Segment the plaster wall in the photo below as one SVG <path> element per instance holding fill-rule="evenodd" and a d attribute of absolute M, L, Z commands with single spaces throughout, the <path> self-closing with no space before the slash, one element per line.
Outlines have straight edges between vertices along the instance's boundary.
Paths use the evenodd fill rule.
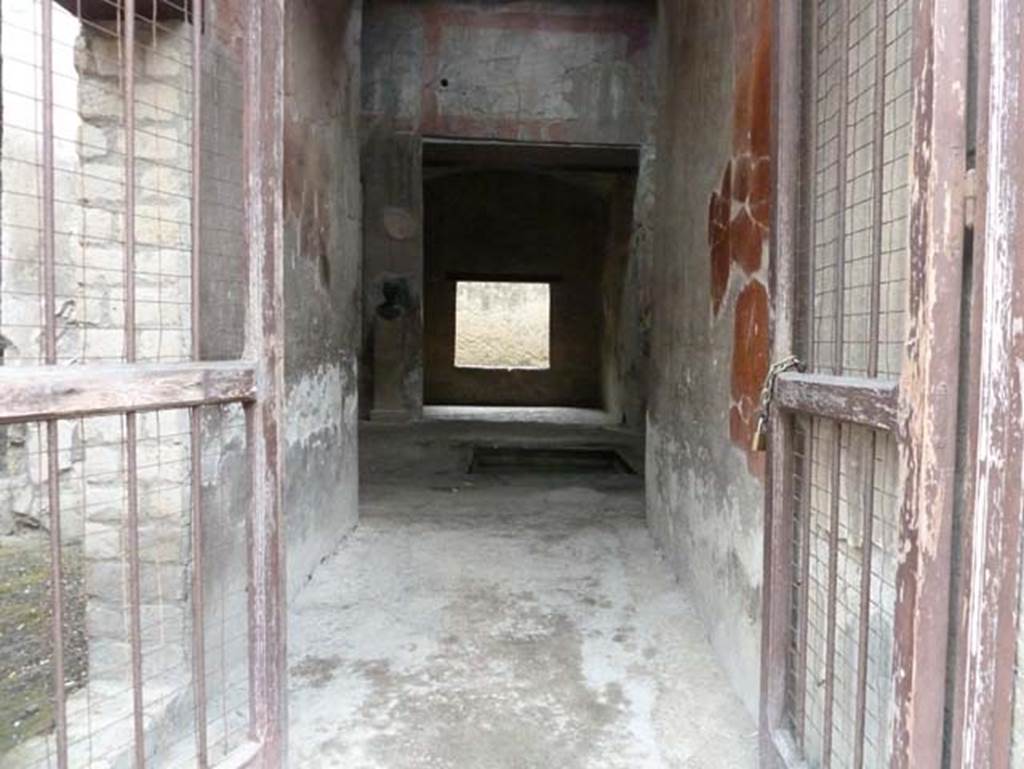
<path fill-rule="evenodd" d="M 285 298 L 285 506 L 287 521 L 289 594 L 293 594 L 357 520 L 357 353 L 360 321 L 361 191 L 358 174 L 359 52 L 362 8 L 359 1 L 326 4 L 313 0 L 288 2 L 286 19 L 284 196 Z"/>
<path fill-rule="evenodd" d="M 399 353 L 382 355 L 403 369 L 387 378 L 400 383 L 399 407 L 407 416 L 418 416 L 423 403 L 423 207 L 420 139 L 424 136 L 581 144 L 648 144 L 652 125 L 654 7 L 648 2 L 475 2 L 377 0 L 367 3 L 363 41 L 362 136 L 362 172 L 365 183 L 364 251 L 364 328 L 361 387 L 364 415 L 369 417 L 373 404 L 376 309 L 384 303 L 384 287 L 401 292 L 400 332 L 387 334 L 401 346 Z"/>
<path fill-rule="evenodd" d="M 653 532 L 683 582 L 691 589 L 716 653 L 751 713 L 757 713 L 760 656 L 764 474 L 764 456 L 748 452 L 758 393 L 768 363 L 767 228 L 770 211 L 769 135 L 771 6 L 769 0 L 732 0 L 715 4 L 694 0 L 663 0 L 660 6 L 658 76 L 661 83 L 657 140 L 652 339 L 647 451 L 648 518 Z"/>
<path fill-rule="evenodd" d="M 638 431 L 644 430 L 646 415 L 650 314 L 650 266 L 653 246 L 650 228 L 654 197 L 654 144 L 643 149 L 637 174 L 616 177 L 609 191 L 608 232 L 604 268 L 601 277 L 601 312 L 602 320 L 601 365 L 602 406 L 612 419 Z"/>

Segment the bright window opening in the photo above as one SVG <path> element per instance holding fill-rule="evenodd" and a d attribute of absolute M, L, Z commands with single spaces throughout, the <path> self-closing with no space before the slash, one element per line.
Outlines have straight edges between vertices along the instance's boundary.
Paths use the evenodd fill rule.
<path fill-rule="evenodd" d="M 455 366 L 459 368 L 514 369 L 542 370 L 550 368 L 550 284 L 544 283 L 458 281 L 456 289 L 456 324 Z"/>

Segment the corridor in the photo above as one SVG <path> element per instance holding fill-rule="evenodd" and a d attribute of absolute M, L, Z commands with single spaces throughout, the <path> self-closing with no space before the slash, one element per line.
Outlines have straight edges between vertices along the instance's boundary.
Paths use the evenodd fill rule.
<path fill-rule="evenodd" d="M 1024 109 L 1023 0 L 0 0 L 0 768 L 31 769 L 1024 769 Z"/>
<path fill-rule="evenodd" d="M 641 478 L 621 466 L 601 469 L 575 455 L 558 471 L 500 464 L 467 472 L 474 446 L 523 446 L 588 451 L 610 446 L 635 466 L 641 453 L 632 436 L 620 430 L 591 426 L 448 421 L 396 426 L 365 424 L 361 436 L 362 492 L 360 525 L 315 572 L 293 606 L 290 643 L 290 765 L 300 767 L 344 766 L 353 769 L 548 769 L 654 769 L 665 767 L 742 769 L 755 766 L 756 728 L 715 661 L 695 609 L 655 549 L 644 518 Z"/>

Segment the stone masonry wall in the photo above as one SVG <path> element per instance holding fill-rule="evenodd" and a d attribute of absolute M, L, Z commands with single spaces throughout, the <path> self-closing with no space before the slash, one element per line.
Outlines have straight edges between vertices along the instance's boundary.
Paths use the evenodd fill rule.
<path fill-rule="evenodd" d="M 191 105 L 190 26 L 177 23 L 140 31 L 136 55 L 136 159 L 135 276 L 138 360 L 143 361 L 181 361 L 190 358 L 190 265 Z M 82 244 L 81 316 L 85 325 L 80 351 L 83 361 L 121 360 L 125 340 L 123 326 L 124 275 L 117 269 L 122 262 L 125 231 L 123 99 L 121 95 L 119 42 L 111 29 L 84 29 L 79 41 L 76 62 L 79 78 Z M 140 416 L 140 530 L 143 577 L 143 615 L 159 615 L 144 624 L 160 637 L 143 638 L 149 648 L 143 664 L 165 674 L 184 669 L 189 511 L 187 413 L 179 411 Z M 125 545 L 122 510 L 112 506 L 87 510 L 85 548 L 90 597 L 88 611 L 92 675 L 124 676 L 129 658 L 123 598 Z M 120 420 L 87 420 L 82 443 L 116 445 L 120 439 Z M 123 470 L 111 456 L 109 467 L 89 466 L 90 473 L 105 475 L 114 487 L 124 482 Z M 159 474 L 149 469 L 161 465 Z"/>
<path fill-rule="evenodd" d="M 77 31 L 77 21 L 59 15 L 55 51 L 56 80 L 73 83 L 55 96 L 58 362 L 63 365 L 123 361 L 125 350 L 124 311 L 124 135 L 118 42 L 114 29 L 92 25 Z M 137 199 L 136 236 L 137 345 L 139 361 L 180 361 L 189 358 L 190 153 L 190 45 L 187 26 L 180 25 L 140 31 L 137 55 Z M 124 526 L 125 462 L 122 447 L 125 427 L 119 417 L 61 421 L 59 461 L 63 533 L 69 558 L 83 558 L 90 679 L 126 680 L 128 664 Z M 159 613 L 159 621 L 142 623 L 160 637 L 147 638 L 147 668 L 164 672 L 184 664 L 184 609 L 188 510 L 187 414 L 176 412 L 140 416 L 138 457 L 144 617 Z M 9 130 L 4 141 L 4 243 L 0 330 L 6 342 L 4 365 L 41 363 L 39 160 L 38 145 Z M 48 526 L 44 432 L 28 425 L 6 431 L 3 534 L 11 534 L 19 526 Z M 28 125 L 34 116 L 25 106 L 8 100 L 6 120 L 17 123 L 19 106 Z M 26 4 L 24 22 L 31 22 L 33 9 Z"/>

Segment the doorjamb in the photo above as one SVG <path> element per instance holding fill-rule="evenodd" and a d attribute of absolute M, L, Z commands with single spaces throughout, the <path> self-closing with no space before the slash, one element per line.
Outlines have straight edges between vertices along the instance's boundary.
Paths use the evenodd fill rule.
<path fill-rule="evenodd" d="M 1024 16 L 1022 0 L 982 0 L 980 4 L 978 113 L 977 210 L 974 229 L 976 286 L 973 324 L 975 344 L 971 362 L 968 419 L 969 442 L 962 573 L 964 581 L 958 626 L 957 660 L 950 761 L 951 766 L 1004 768 L 1010 766 L 1012 733 L 1024 506 L 1022 475 L 1024 471 L 1024 392 L 1020 362 L 1024 357 L 1024 150 L 1024 74 L 1024 49 L 1020 37 Z"/>

